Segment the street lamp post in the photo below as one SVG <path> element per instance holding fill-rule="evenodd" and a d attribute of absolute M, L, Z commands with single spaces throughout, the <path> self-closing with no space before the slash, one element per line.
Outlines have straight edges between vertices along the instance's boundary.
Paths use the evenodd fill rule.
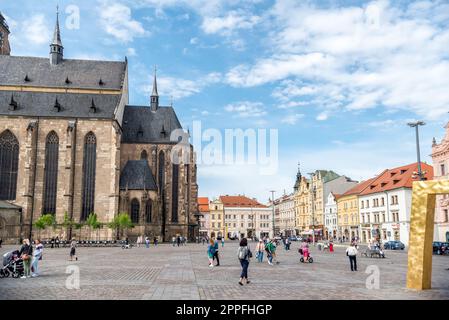
<path fill-rule="evenodd" d="M 275 191 L 273 190 L 269 191 L 272 193 L 272 223 L 273 227 L 272 225 L 273 233 L 273 239 L 275 236 L 275 214 L 274 197 Z"/>
<path fill-rule="evenodd" d="M 419 126 L 421 126 L 425 125 L 425 122 L 421 121 L 415 121 L 417 122 L 412 122 L 408 123 L 408 126 L 415 128 L 416 136 L 416 145 L 417 151 L 418 171 L 418 176 L 421 181 L 424 180 L 424 175 L 422 171 L 421 165 L 420 154 L 419 132 Z"/>
<path fill-rule="evenodd" d="M 313 186 L 312 191 L 312 224 L 313 238 L 312 236 L 313 245 L 315 245 L 315 208 L 316 190 L 316 186 Z"/>

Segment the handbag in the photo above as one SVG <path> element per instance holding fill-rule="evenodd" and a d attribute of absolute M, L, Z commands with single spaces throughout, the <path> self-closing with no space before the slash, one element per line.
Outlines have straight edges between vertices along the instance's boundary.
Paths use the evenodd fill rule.
<path fill-rule="evenodd" d="M 24 254 L 23 253 L 22 258 L 24 261 L 28 261 L 30 258 L 31 257 L 27 254 Z"/>

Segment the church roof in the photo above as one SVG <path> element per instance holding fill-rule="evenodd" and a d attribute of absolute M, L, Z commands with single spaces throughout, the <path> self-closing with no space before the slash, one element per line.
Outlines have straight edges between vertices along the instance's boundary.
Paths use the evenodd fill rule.
<path fill-rule="evenodd" d="M 0 91 L 0 115 L 29 116 L 66 117 L 89 118 L 104 118 L 113 119 L 115 108 L 119 103 L 121 95 L 82 94 L 62 93 L 51 93 L 16 91 Z M 18 107 L 14 111 L 10 105 L 12 96 Z M 55 107 L 56 98 L 61 109 Z M 94 111 L 92 107 L 92 100 L 96 109 Z"/>
<path fill-rule="evenodd" d="M 153 112 L 149 106 L 133 106 L 127 105 L 125 107 L 122 125 L 123 132 L 122 137 L 122 143 L 165 143 L 170 142 L 170 135 L 173 130 L 182 128 L 174 110 L 172 107 L 159 107 Z M 164 131 L 165 135 L 161 133 Z"/>
<path fill-rule="evenodd" d="M 122 82 L 124 78 L 126 66 L 126 62 L 116 61 L 103 61 L 87 60 L 65 59 L 56 65 L 51 65 L 48 58 L 0 55 L 0 85 L 9 85 L 41 87 L 75 88 L 96 89 L 113 89 L 120 90 L 122 86 Z M 24 80 L 27 76 L 29 81 Z M 65 82 L 68 78 L 69 83 Z"/>
<path fill-rule="evenodd" d="M 0 23 L 8 32 L 10 31 L 5 19 L 1 12 L 0 13 Z"/>
<path fill-rule="evenodd" d="M 156 183 L 148 163 L 147 160 L 128 160 L 123 169 L 120 176 L 120 181 L 119 185 L 121 190 L 157 190 Z"/>

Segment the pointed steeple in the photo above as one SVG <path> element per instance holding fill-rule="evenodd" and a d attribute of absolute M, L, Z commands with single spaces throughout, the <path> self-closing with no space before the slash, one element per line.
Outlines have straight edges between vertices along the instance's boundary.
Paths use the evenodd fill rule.
<path fill-rule="evenodd" d="M 154 70 L 153 88 L 152 93 L 150 98 L 151 104 L 151 109 L 152 111 L 156 111 L 158 109 L 159 105 L 159 98 L 157 88 L 157 78 L 156 74 L 157 70 L 155 65 Z"/>
<path fill-rule="evenodd" d="M 58 64 L 58 63 L 62 62 L 63 58 L 63 47 L 60 34 L 59 21 L 59 8 L 57 5 L 56 18 L 56 23 L 52 42 L 50 45 L 51 50 L 50 51 L 50 63 L 54 65 Z"/>
<path fill-rule="evenodd" d="M 301 172 L 300 171 L 300 164 L 298 161 L 298 169 L 296 177 L 296 181 L 294 186 L 294 190 L 297 191 L 299 190 L 301 180 L 302 176 Z"/>

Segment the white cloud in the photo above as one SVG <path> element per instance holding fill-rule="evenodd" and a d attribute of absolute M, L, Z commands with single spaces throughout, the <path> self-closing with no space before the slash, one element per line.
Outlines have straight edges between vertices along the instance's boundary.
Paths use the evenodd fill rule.
<path fill-rule="evenodd" d="M 162 76 L 158 76 L 157 80 L 158 84 L 158 91 L 161 96 L 169 97 L 173 97 L 173 99 L 180 99 L 200 93 L 204 88 L 210 85 L 217 83 L 221 81 L 221 74 L 217 73 L 210 73 L 206 75 L 193 80 L 189 79 L 183 79 L 178 77 Z M 147 95 L 151 94 L 152 87 L 152 83 L 153 82 L 149 81 L 142 86 L 142 91 Z"/>
<path fill-rule="evenodd" d="M 317 115 L 316 120 L 320 121 L 324 121 L 328 119 L 329 116 L 327 112 L 321 112 L 321 113 Z"/>
<path fill-rule="evenodd" d="M 295 125 L 298 121 L 300 119 L 304 117 L 304 114 L 290 114 L 292 115 L 287 115 L 287 116 L 281 119 L 281 123 L 287 123 L 285 124 Z"/>
<path fill-rule="evenodd" d="M 32 16 L 28 19 L 24 20 L 22 24 L 22 28 L 21 33 L 25 36 L 26 40 L 34 44 L 40 45 L 43 44 L 50 44 L 52 39 L 52 33 L 47 25 L 47 20 L 43 14 L 39 14 Z"/>
<path fill-rule="evenodd" d="M 194 45 L 197 44 L 198 44 L 199 40 L 198 38 L 194 37 L 190 39 L 190 44 Z"/>
<path fill-rule="evenodd" d="M 259 102 L 242 101 L 234 103 L 230 104 L 229 104 L 224 107 L 225 112 L 226 111 L 234 114 L 234 116 L 239 117 L 245 118 L 252 117 L 261 117 L 267 114 L 263 107 L 263 104 Z"/>
<path fill-rule="evenodd" d="M 228 36 L 232 34 L 235 30 L 244 29 L 250 29 L 256 24 L 260 21 L 260 17 L 239 11 L 231 11 L 222 16 L 212 17 L 205 17 L 202 24 L 202 28 L 205 33 L 210 34 L 219 34 Z"/>
<path fill-rule="evenodd" d="M 135 48 L 128 48 L 127 51 L 127 56 L 136 56 L 137 54 Z"/>
<path fill-rule="evenodd" d="M 148 31 L 145 30 L 140 22 L 132 19 L 131 10 L 129 7 L 119 3 L 114 3 L 104 0 L 99 9 L 99 13 L 100 23 L 103 29 L 109 34 L 121 42 L 125 43 L 132 42 L 135 37 L 139 37 L 147 35 Z"/>
<path fill-rule="evenodd" d="M 330 112 L 320 114 L 319 118 L 324 119 L 338 109 L 358 111 L 372 108 L 383 107 L 389 110 L 404 110 L 411 111 L 424 118 L 437 119 L 447 112 L 449 101 L 449 82 L 445 80 L 449 71 L 449 63 L 447 51 L 449 44 L 449 5 L 440 1 L 423 1 L 410 3 L 400 6 L 393 2 L 384 0 L 374 1 L 360 6 L 326 7 L 315 6 L 308 2 L 300 2 L 288 0 L 278 0 L 271 10 L 269 18 L 275 21 L 271 26 L 272 31 L 264 41 L 270 46 L 270 51 L 250 64 L 242 64 L 230 69 L 226 76 L 226 82 L 235 87 L 249 87 L 282 81 L 272 95 L 282 97 L 283 106 L 304 104 L 306 101 L 317 100 L 324 102 L 324 108 Z"/>

